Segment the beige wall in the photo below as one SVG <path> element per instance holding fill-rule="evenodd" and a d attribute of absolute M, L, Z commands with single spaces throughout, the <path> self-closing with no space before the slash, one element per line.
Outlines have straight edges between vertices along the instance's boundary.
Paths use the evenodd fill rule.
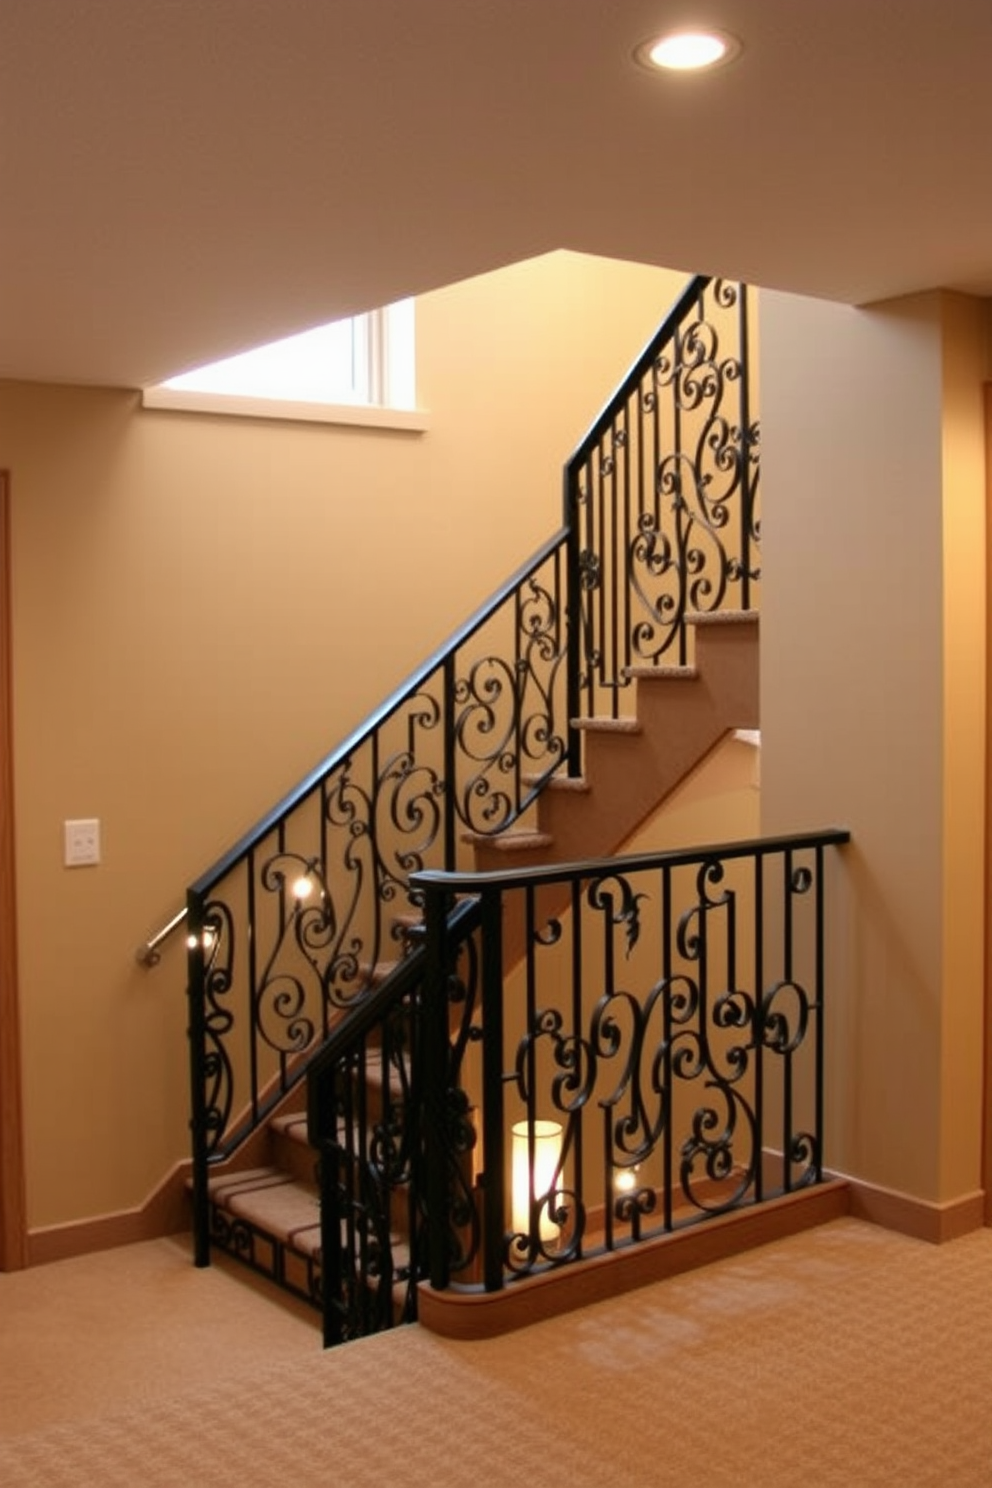
<path fill-rule="evenodd" d="M 828 996 L 828 1165 L 931 1202 L 950 1200 L 979 1188 L 983 898 L 984 540 L 981 392 L 984 303 L 934 293 L 860 310 L 773 294 L 762 296 L 764 568 L 762 656 L 762 829 L 770 833 L 833 825 L 850 828 L 854 838 L 833 878 Z"/>
<path fill-rule="evenodd" d="M 0 465 L 12 470 L 16 822 L 29 1224 L 34 1228 L 136 1206 L 186 1151 L 187 1089 L 182 947 L 175 942 L 155 973 L 134 966 L 133 948 L 181 903 L 185 886 L 442 641 L 560 523 L 560 466 L 683 284 L 679 275 L 561 253 L 446 289 L 418 302 L 419 401 L 432 412 L 429 433 L 415 435 L 144 411 L 131 391 L 0 384 Z M 99 816 L 105 841 L 102 867 L 70 871 L 61 867 L 61 823 L 74 816 Z"/>

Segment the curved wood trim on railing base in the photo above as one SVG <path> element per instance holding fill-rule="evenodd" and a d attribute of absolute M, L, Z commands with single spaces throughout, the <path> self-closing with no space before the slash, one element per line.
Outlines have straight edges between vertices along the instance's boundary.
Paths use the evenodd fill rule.
<path fill-rule="evenodd" d="M 565 1313 L 800 1232 L 849 1214 L 850 1186 L 846 1180 L 830 1180 L 816 1186 L 706 1221 L 678 1232 L 511 1284 L 499 1292 L 434 1291 L 427 1282 L 419 1287 L 418 1322 L 441 1336 L 464 1340 L 492 1337 Z"/>

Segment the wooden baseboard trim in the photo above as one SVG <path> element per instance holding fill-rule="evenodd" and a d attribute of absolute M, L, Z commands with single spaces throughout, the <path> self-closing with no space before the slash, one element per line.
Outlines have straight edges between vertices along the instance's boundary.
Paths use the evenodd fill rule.
<path fill-rule="evenodd" d="M 501 1292 L 435 1291 L 425 1282 L 419 1287 L 418 1320 L 423 1326 L 442 1336 L 464 1340 L 496 1336 L 728 1257 L 839 1218 L 849 1213 L 849 1186 L 845 1179 L 832 1181 L 708 1221 L 683 1231 L 512 1284 Z"/>
<path fill-rule="evenodd" d="M 834 1174 L 850 1185 L 850 1215 L 930 1243 L 939 1244 L 952 1240 L 983 1226 L 985 1210 L 985 1192 L 980 1190 L 943 1203 L 934 1203 L 857 1179 Z"/>
<path fill-rule="evenodd" d="M 186 1181 L 190 1168 L 189 1160 L 176 1165 L 141 1207 L 79 1221 L 29 1230 L 27 1239 L 28 1265 L 34 1266 L 178 1233 L 190 1229 L 190 1218 Z"/>

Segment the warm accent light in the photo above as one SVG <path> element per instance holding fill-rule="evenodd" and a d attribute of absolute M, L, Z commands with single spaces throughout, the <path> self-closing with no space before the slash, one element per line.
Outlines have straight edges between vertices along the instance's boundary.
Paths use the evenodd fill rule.
<path fill-rule="evenodd" d="M 615 1171 L 614 1182 L 614 1190 L 619 1195 L 632 1193 L 638 1188 L 638 1168 L 635 1166 L 631 1168 L 620 1168 Z"/>
<path fill-rule="evenodd" d="M 644 43 L 636 50 L 635 57 L 642 64 L 656 69 L 678 71 L 695 71 L 707 69 L 729 61 L 741 51 L 741 44 L 726 33 L 715 31 L 686 31 L 669 34 Z"/>
<path fill-rule="evenodd" d="M 512 1126 L 512 1227 L 515 1234 L 530 1235 L 531 1189 L 540 1212 L 539 1233 L 542 1242 L 554 1239 L 558 1229 L 553 1219 L 554 1199 L 547 1199 L 554 1185 L 561 1154 L 562 1128 L 556 1121 L 536 1120 L 531 1124 L 524 1120 Z M 533 1134 L 533 1186 L 531 1182 L 529 1138 Z"/>
<path fill-rule="evenodd" d="M 311 878 L 305 874 L 297 878 L 292 886 L 292 892 L 295 898 L 299 901 L 304 901 L 309 897 L 313 890 L 313 884 Z"/>

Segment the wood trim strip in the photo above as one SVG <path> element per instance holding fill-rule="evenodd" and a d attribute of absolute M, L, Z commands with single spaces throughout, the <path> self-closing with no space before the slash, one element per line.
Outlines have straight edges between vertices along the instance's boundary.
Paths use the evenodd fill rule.
<path fill-rule="evenodd" d="M 192 1164 L 186 1159 L 177 1164 L 143 1204 L 134 1209 L 29 1231 L 27 1238 L 27 1264 L 33 1266 L 149 1240 L 190 1230 L 190 1213 L 186 1185 Z"/>
<path fill-rule="evenodd" d="M 850 1212 L 852 1216 L 933 1244 L 941 1244 L 960 1237 L 985 1223 L 986 1193 L 980 1190 L 943 1203 L 933 1203 L 899 1192 L 851 1178 L 847 1178 L 851 1193 Z"/>
<path fill-rule="evenodd" d="M 747 1209 L 736 1211 L 685 1230 L 516 1283 L 499 1292 L 434 1291 L 426 1281 L 419 1286 L 418 1322 L 438 1335 L 458 1339 L 472 1339 L 496 1336 L 728 1257 L 839 1218 L 849 1213 L 849 1184 L 844 1180 L 833 1180 Z"/>
<path fill-rule="evenodd" d="M 26 1189 L 23 1137 L 20 1024 L 19 1019 L 13 773 L 10 513 L 10 473 L 0 470 L 0 1271 L 18 1270 L 28 1263 Z"/>

